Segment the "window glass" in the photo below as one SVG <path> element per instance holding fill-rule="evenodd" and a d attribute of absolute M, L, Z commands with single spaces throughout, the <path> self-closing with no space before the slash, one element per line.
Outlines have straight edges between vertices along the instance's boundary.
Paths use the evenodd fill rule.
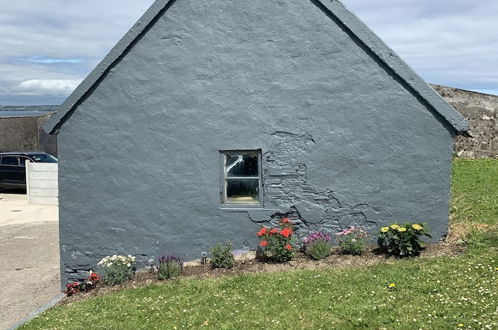
<path fill-rule="evenodd" d="M 31 162 L 32 161 L 28 158 L 24 157 L 19 157 L 19 164 L 21 167 L 25 167 L 25 161 L 27 160 Z"/>
<path fill-rule="evenodd" d="M 255 204 L 259 203 L 259 179 L 227 179 L 226 184 L 226 192 L 227 202 L 231 204 Z"/>
<path fill-rule="evenodd" d="M 48 154 L 38 154 L 34 155 L 31 155 L 35 162 L 50 163 L 57 163 L 57 159 L 54 157 Z"/>
<path fill-rule="evenodd" d="M 256 153 L 249 153 L 245 154 L 226 154 L 226 177 L 259 177 L 259 164 L 258 166 L 259 155 Z"/>
<path fill-rule="evenodd" d="M 248 205 L 260 204 L 262 199 L 261 195 L 262 189 L 261 173 L 260 169 L 261 151 L 240 151 L 238 152 L 223 152 L 223 172 L 222 203 L 239 205 L 243 204 Z"/>
<path fill-rule="evenodd" d="M 2 165 L 13 165 L 17 166 L 18 164 L 18 158 L 15 156 L 3 156 L 2 159 Z"/>

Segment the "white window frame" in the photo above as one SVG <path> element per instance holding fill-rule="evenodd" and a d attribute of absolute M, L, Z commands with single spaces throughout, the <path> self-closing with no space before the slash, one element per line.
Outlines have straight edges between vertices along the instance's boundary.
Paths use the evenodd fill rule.
<path fill-rule="evenodd" d="M 262 164 L 262 153 L 261 149 L 252 149 L 250 150 L 220 150 L 221 170 L 221 188 L 220 192 L 221 200 L 221 204 L 222 208 L 263 208 L 263 187 Z M 248 179 L 253 180 L 258 180 L 258 203 L 229 203 L 227 196 L 227 180 L 238 180 L 244 180 Z M 226 166 L 227 155 L 238 155 L 241 154 L 258 154 L 258 177 L 246 177 L 242 176 L 238 177 L 227 177 Z"/>

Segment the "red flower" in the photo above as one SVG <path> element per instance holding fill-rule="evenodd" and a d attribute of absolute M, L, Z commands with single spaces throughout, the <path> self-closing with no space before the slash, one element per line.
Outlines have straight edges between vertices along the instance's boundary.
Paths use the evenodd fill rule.
<path fill-rule="evenodd" d="M 95 282 L 99 282 L 100 280 L 100 276 L 98 274 L 94 273 L 92 273 L 88 278 L 89 281 Z"/>
<path fill-rule="evenodd" d="M 259 237 L 264 236 L 266 233 L 267 229 L 264 227 L 259 231 L 258 231 L 256 235 Z"/>
<path fill-rule="evenodd" d="M 289 244 L 288 244 L 284 247 L 289 251 L 293 250 L 292 249 L 292 246 Z"/>
<path fill-rule="evenodd" d="M 268 242 L 264 240 L 260 242 L 260 246 L 264 247 L 268 245 Z"/>
<path fill-rule="evenodd" d="M 276 228 L 274 228 L 270 230 L 269 234 L 272 235 L 277 233 L 278 231 L 278 229 Z"/>
<path fill-rule="evenodd" d="M 287 218 L 283 218 L 282 221 L 284 223 L 290 223 L 290 222 L 289 218 L 285 217 Z"/>
<path fill-rule="evenodd" d="M 66 290 L 63 292 L 68 296 L 70 296 L 76 293 L 80 292 L 80 284 L 81 283 L 77 282 L 66 283 Z"/>
<path fill-rule="evenodd" d="M 287 238 L 292 235 L 292 229 L 288 228 L 285 228 L 280 231 L 280 233 L 281 235 Z"/>

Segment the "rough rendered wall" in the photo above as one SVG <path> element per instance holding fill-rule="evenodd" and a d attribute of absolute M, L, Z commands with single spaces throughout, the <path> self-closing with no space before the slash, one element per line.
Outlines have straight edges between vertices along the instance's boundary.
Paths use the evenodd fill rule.
<path fill-rule="evenodd" d="M 455 139 L 454 151 L 459 157 L 466 158 L 498 158 L 498 96 L 478 93 L 449 87 L 434 85 L 434 87 L 445 99 L 450 104 L 469 120 L 471 137 L 463 136 L 457 136 Z"/>
<path fill-rule="evenodd" d="M 178 0 L 166 13 L 112 70 L 62 127 L 59 134 L 60 182 L 60 230 L 62 267 L 66 279 L 79 276 L 83 270 L 94 268 L 102 256 L 118 253 L 136 255 L 141 262 L 162 254 L 173 254 L 185 259 L 195 258 L 219 241 L 232 241 L 236 249 L 254 248 L 257 243 L 255 232 L 260 224 L 274 221 L 287 214 L 297 223 L 299 236 L 320 229 L 332 232 L 352 224 L 365 226 L 373 232 L 392 221 L 427 221 L 433 229 L 436 240 L 447 231 L 452 144 L 452 135 L 441 121 L 315 5 L 308 1 L 274 1 Z M 220 150 L 263 150 L 264 209 L 224 209 L 220 207 Z"/>

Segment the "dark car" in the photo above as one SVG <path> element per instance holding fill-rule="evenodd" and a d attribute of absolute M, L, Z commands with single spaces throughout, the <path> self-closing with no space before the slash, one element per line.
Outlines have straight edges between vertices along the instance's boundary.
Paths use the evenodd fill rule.
<path fill-rule="evenodd" d="M 40 152 L 11 152 L 7 153 L 0 153 L 0 188 L 9 189 L 26 189 L 26 182 L 25 161 L 44 163 L 57 163 L 57 158 L 53 157 L 52 155 Z"/>

